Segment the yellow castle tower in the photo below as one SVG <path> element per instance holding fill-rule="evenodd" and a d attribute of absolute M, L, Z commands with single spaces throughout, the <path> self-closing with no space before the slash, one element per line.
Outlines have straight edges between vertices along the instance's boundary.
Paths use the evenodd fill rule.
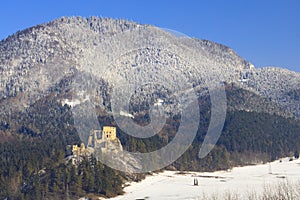
<path fill-rule="evenodd" d="M 103 126 L 102 136 L 102 140 L 116 140 L 116 127 L 107 126 Z"/>

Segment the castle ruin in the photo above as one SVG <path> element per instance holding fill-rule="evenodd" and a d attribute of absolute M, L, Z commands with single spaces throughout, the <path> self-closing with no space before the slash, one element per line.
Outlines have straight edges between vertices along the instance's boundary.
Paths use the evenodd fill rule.
<path fill-rule="evenodd" d="M 116 135 L 116 127 L 106 126 L 104 126 L 102 131 L 100 130 L 91 130 L 88 140 L 87 148 L 88 147 L 92 147 L 90 148 L 98 149 L 100 148 L 102 152 L 108 150 L 106 149 L 115 150 L 123 150 L 122 146 L 119 140 Z M 102 136 L 100 137 L 102 138 L 98 139 L 100 135 Z"/>

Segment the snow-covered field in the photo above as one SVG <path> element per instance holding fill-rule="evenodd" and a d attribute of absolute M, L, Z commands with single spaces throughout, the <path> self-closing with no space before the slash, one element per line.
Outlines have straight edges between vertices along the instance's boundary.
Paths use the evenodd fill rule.
<path fill-rule="evenodd" d="M 258 194 L 263 192 L 263 188 L 271 185 L 275 185 L 284 182 L 295 183 L 299 183 L 300 179 L 300 160 L 288 161 L 290 159 L 286 158 L 281 161 L 276 161 L 269 164 L 264 164 L 253 166 L 240 167 L 234 168 L 230 171 L 221 171 L 210 173 L 189 172 L 186 174 L 178 174 L 178 172 L 168 171 L 146 177 L 146 179 L 138 183 L 132 183 L 124 189 L 126 193 L 125 195 L 112 198 L 114 200 L 120 200 L 127 199 L 133 200 L 137 199 L 174 200 L 172 199 L 193 200 L 200 199 L 204 194 L 207 196 L 224 194 L 229 193 L 244 195 L 246 196 L 255 191 Z M 198 179 L 199 185 L 195 186 L 193 185 L 195 176 Z"/>

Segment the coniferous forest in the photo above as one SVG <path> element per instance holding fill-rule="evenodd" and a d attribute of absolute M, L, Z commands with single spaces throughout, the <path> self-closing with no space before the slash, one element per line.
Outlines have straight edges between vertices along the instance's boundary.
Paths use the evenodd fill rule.
<path fill-rule="evenodd" d="M 66 146 L 71 143 L 76 144 L 80 143 L 76 134 L 68 134 L 38 135 L 25 130 L 17 134 L 4 132 L 2 138 L 8 138 L 0 143 L 0 198 L 17 199 L 75 199 L 82 196 L 88 196 L 92 199 L 93 195 L 111 197 L 122 193 L 123 182 L 129 177 L 122 173 L 105 166 L 92 157 L 86 158 L 77 166 L 66 160 L 67 155 Z M 188 150 L 177 161 L 166 169 L 210 171 L 230 168 L 234 166 L 257 163 L 263 161 L 267 162 L 285 156 L 292 156 L 300 151 L 300 127 L 298 122 L 292 119 L 288 119 L 274 115 L 241 111 L 228 112 L 223 132 L 216 146 L 210 154 L 202 160 L 198 158 L 198 152 L 206 132 L 208 120 L 201 120 L 197 136 Z M 118 135 L 125 150 L 132 151 L 147 152 L 161 147 L 171 141 L 179 119 L 175 117 L 167 121 L 168 125 L 157 136 L 147 139 L 138 139 L 129 136 L 118 129 Z M 99 122 L 115 125 L 111 116 L 99 116 Z M 202 111 L 202 119 L 208 119 L 209 113 Z"/>
<path fill-rule="evenodd" d="M 115 171 L 103 165 L 92 157 L 86 158 L 77 166 L 66 160 L 65 144 L 58 138 L 55 140 L 48 138 L 44 140 L 37 138 L 19 138 L 12 141 L 0 144 L 0 198 L 3 199 L 9 197 L 8 199 L 75 199 L 90 194 L 96 194 L 100 196 L 104 196 L 111 197 L 122 193 L 122 179 Z"/>
<path fill-rule="evenodd" d="M 80 144 L 81 142 L 75 129 L 70 107 L 58 103 L 55 95 L 50 95 L 38 101 L 22 113 L 14 113 L 8 118 L 0 118 L 0 199 L 76 199 L 83 196 L 93 198 L 97 196 L 110 197 L 121 194 L 123 190 L 123 184 L 127 181 L 137 181 L 145 176 L 136 174 L 130 175 L 112 169 L 102 164 L 92 157 L 86 157 L 77 165 L 73 165 L 68 159 L 67 145 Z M 210 118 L 210 106 L 207 100 L 201 101 L 199 98 L 200 116 L 199 129 L 193 143 L 189 148 L 179 159 L 165 169 L 179 170 L 212 171 L 231 168 L 235 166 L 265 162 L 287 156 L 298 156 L 300 149 L 300 125 L 298 120 L 272 114 L 234 110 L 228 110 L 222 134 L 213 150 L 203 159 L 198 159 L 198 152 L 206 134 Z M 98 111 L 98 119 L 100 124 L 117 126 L 117 135 L 121 142 L 124 150 L 135 152 L 150 152 L 160 148 L 172 141 L 180 124 L 180 116 L 176 115 L 169 118 L 164 127 L 157 135 L 146 139 L 134 138 L 123 132 L 116 124 L 112 116 L 102 111 Z M 143 112 L 134 119 L 136 123 L 143 124 L 149 122 L 149 114 Z"/>

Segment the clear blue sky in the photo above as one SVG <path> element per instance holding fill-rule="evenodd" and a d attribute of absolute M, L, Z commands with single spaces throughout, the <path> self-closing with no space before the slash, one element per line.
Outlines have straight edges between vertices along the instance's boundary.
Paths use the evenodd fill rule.
<path fill-rule="evenodd" d="M 192 1 L 184 0 L 172 0 L 168 1 L 158 0 L 138 0 L 134 1 L 130 0 L 105 0 L 80 0 L 51 0 L 47 1 L 42 0 L 12 1 L 5 0 L 1 1 L 0 24 L 0 39 L 3 39 L 17 31 L 38 24 L 53 20 L 62 16 L 99 16 L 126 19 L 136 21 L 143 24 L 152 24 L 160 27 L 172 29 L 184 33 L 189 36 L 210 40 L 224 44 L 232 48 L 240 55 L 253 63 L 256 67 L 269 66 L 278 66 L 287 68 L 300 72 L 300 1 L 296 0 L 250 0 L 246 1 L 240 0 L 196 0 Z"/>

